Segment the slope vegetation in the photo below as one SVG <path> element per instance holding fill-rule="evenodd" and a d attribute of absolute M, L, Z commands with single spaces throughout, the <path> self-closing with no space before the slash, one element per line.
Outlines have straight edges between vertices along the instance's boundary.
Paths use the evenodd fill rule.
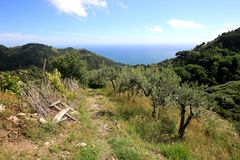
<path fill-rule="evenodd" d="M 0 71 L 13 70 L 30 67 L 30 66 L 34 66 L 39 68 L 43 68 L 44 60 L 51 61 L 51 60 L 63 55 L 71 53 L 73 54 L 77 54 L 79 59 L 87 63 L 88 68 L 91 69 L 96 69 L 100 67 L 102 65 L 110 66 L 114 66 L 119 65 L 119 64 L 111 60 L 104 57 L 100 56 L 85 49 L 77 49 L 71 48 L 61 49 L 53 48 L 53 47 L 42 44 L 30 43 L 32 44 L 28 44 L 21 46 L 10 48 L 8 48 L 2 45 L 0 45 Z M 47 64 L 47 68 L 51 68 L 51 64 Z"/>

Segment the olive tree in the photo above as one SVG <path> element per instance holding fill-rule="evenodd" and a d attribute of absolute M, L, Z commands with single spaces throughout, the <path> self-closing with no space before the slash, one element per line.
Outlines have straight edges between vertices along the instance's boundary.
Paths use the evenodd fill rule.
<path fill-rule="evenodd" d="M 103 67 L 97 70 L 90 71 L 89 78 L 89 86 L 93 88 L 101 88 L 105 86 L 110 82 L 112 86 L 114 91 L 116 90 L 115 80 L 117 79 L 120 69 L 119 67 L 111 67 L 103 66 Z"/>
<path fill-rule="evenodd" d="M 180 124 L 179 128 L 178 133 L 179 138 L 182 139 L 184 135 L 185 131 L 185 130 L 188 126 L 193 118 L 197 117 L 201 113 L 202 113 L 204 106 L 205 108 L 208 104 L 208 98 L 207 93 L 203 91 L 202 87 L 199 87 L 196 85 L 191 84 L 183 83 L 180 87 L 176 88 L 176 90 L 174 94 L 174 99 L 178 106 L 180 110 Z M 187 115 L 187 109 L 189 106 L 189 112 Z"/>
<path fill-rule="evenodd" d="M 171 101 L 175 92 L 176 88 L 178 88 L 180 84 L 181 79 L 180 78 L 171 68 L 163 68 L 159 73 L 158 77 L 151 85 L 152 87 L 150 96 L 153 103 L 153 109 L 152 116 L 155 117 L 156 110 L 157 106 L 160 110 L 160 107 L 163 107 L 167 105 L 167 100 L 169 100 Z"/>
<path fill-rule="evenodd" d="M 152 102 L 153 106 L 152 117 L 155 118 L 156 113 L 156 109 L 166 105 L 166 99 L 171 97 L 173 92 L 175 88 L 177 88 L 179 84 L 181 79 L 177 75 L 171 68 L 160 68 L 162 69 L 151 67 L 153 68 L 136 67 L 138 68 L 124 68 L 121 73 L 117 79 L 117 88 L 118 92 L 124 92 L 128 91 L 128 92 L 140 94 L 150 98 Z"/>

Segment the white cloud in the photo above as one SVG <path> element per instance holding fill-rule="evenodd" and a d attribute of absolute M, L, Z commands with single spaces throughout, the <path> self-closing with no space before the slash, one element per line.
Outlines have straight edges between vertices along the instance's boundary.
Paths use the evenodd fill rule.
<path fill-rule="evenodd" d="M 168 23 L 171 27 L 175 28 L 184 29 L 203 29 L 206 27 L 203 25 L 192 21 L 177 19 L 171 19 Z"/>
<path fill-rule="evenodd" d="M 51 45 L 62 45 L 71 46 L 75 45 L 77 45 L 75 46 L 87 44 L 86 45 L 92 44 L 90 45 L 99 44 L 109 44 L 120 41 L 118 37 L 117 37 L 102 35 L 96 35 L 76 33 L 60 32 L 51 32 L 51 34 L 47 36 L 41 35 L 28 34 L 18 33 L 0 33 L 0 44 L 2 44 L 10 46 L 22 45 L 28 43 L 41 43 Z"/>
<path fill-rule="evenodd" d="M 60 11 L 66 14 L 79 17 L 84 17 L 88 16 L 87 10 L 89 7 L 93 7 L 106 8 L 107 6 L 107 1 L 105 0 L 47 0 Z"/>
<path fill-rule="evenodd" d="M 154 33 L 159 33 L 163 32 L 163 29 L 159 26 L 154 26 L 152 27 L 146 26 L 144 27 Z"/>

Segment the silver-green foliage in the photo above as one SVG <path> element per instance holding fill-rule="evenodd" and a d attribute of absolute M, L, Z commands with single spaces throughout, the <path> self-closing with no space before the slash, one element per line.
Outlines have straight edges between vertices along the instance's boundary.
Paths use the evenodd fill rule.
<path fill-rule="evenodd" d="M 117 92 L 122 93 L 127 91 L 133 94 L 144 95 L 150 98 L 153 104 L 153 108 L 152 117 L 155 118 L 156 112 L 156 108 L 168 106 L 169 102 L 174 102 L 179 108 L 181 117 L 179 131 L 179 137 L 183 138 L 185 131 L 191 120 L 200 114 L 202 110 L 202 108 L 207 106 L 208 104 L 207 94 L 203 90 L 203 88 L 195 84 L 181 83 L 180 77 L 173 71 L 171 67 L 167 68 L 154 68 L 156 67 L 149 68 L 145 68 L 140 66 L 135 68 L 131 67 L 126 67 L 122 69 L 116 81 L 116 86 Z M 189 106 L 189 113 L 187 119 L 185 119 L 187 112 Z"/>

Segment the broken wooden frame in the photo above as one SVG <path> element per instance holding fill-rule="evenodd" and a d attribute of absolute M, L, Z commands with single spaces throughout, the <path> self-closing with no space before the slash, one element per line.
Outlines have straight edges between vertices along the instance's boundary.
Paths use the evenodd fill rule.
<path fill-rule="evenodd" d="M 67 116 L 65 117 L 72 119 L 70 120 L 76 121 L 76 119 L 69 114 L 67 112 L 72 108 L 67 105 L 61 102 L 61 100 L 58 100 L 54 102 L 50 105 L 50 107 L 54 107 L 55 109 L 59 111 L 57 115 L 55 116 L 53 120 L 57 122 L 56 123 L 60 122 L 64 120 L 64 116 Z M 62 109 L 56 105 L 60 104 L 66 107 L 65 109 Z"/>

